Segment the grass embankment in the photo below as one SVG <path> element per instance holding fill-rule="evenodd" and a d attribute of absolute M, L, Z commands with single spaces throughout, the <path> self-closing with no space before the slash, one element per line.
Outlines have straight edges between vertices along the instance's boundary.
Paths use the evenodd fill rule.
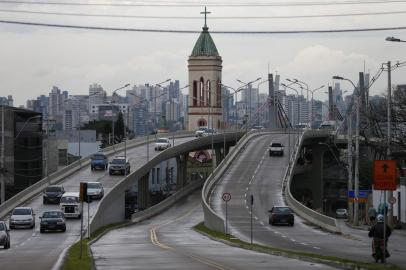
<path fill-rule="evenodd" d="M 91 235 L 90 239 L 86 238 L 83 238 L 82 247 L 82 255 L 80 259 L 80 240 L 70 247 L 64 260 L 63 270 L 88 270 L 93 268 L 93 259 L 89 251 L 90 247 L 89 246 L 89 242 L 99 237 L 105 233 L 112 229 L 117 228 L 125 224 L 127 222 L 122 222 L 103 227 L 99 229 Z"/>
<path fill-rule="evenodd" d="M 405 270 L 406 268 L 391 264 L 384 265 L 375 263 L 370 263 L 353 260 L 346 259 L 338 257 L 321 255 L 320 254 L 305 252 L 283 249 L 273 247 L 269 246 L 265 246 L 257 244 L 252 244 L 243 241 L 231 235 L 226 235 L 223 233 L 217 232 L 205 227 L 203 222 L 195 226 L 195 230 L 209 236 L 210 237 L 230 245 L 250 250 L 252 250 L 269 254 L 283 256 L 316 262 L 330 265 L 337 266 L 349 269 L 364 269 L 377 270 L 381 269 L 390 270 Z"/>

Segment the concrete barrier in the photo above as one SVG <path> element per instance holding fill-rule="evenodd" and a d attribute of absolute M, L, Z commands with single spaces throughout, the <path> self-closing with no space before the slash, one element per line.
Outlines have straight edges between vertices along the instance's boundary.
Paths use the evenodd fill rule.
<path fill-rule="evenodd" d="M 293 176 L 293 170 L 298 158 L 299 152 L 300 147 L 298 147 L 295 152 L 293 157 L 287 170 L 286 169 L 285 177 L 282 188 L 282 193 L 284 197 L 287 204 L 292 208 L 295 213 L 311 223 L 316 225 L 322 228 L 335 233 L 340 233 L 340 231 L 337 220 L 328 216 L 324 215 L 309 208 L 302 204 L 294 198 L 291 192 L 290 187 Z M 325 131 L 327 132 L 314 131 L 310 130 L 304 132 L 301 136 L 299 146 L 302 145 L 303 141 L 308 138 L 323 137 L 330 136 L 332 132 Z"/>
<path fill-rule="evenodd" d="M 131 218 L 131 221 L 135 223 L 143 221 L 161 213 L 169 208 L 177 202 L 187 196 L 194 191 L 202 187 L 204 183 L 204 180 L 198 180 L 190 183 L 183 188 L 178 191 L 161 202 L 151 207 L 139 212 L 134 213 Z"/>
<path fill-rule="evenodd" d="M 20 192 L 0 205 L 0 218 L 2 218 L 15 208 L 31 198 L 42 192 L 48 185 L 60 183 L 67 177 L 78 171 L 83 168 L 88 166 L 90 162 L 90 156 L 87 156 L 53 173 Z M 127 141 L 125 146 L 124 142 L 116 145 L 104 148 L 101 152 L 105 153 L 106 155 L 110 156 L 114 155 L 117 151 L 122 151 L 125 147 L 129 149 L 143 145 L 147 143 L 147 136 L 143 136 L 132 140 Z M 171 137 L 180 138 L 193 136 L 195 134 L 193 132 L 181 131 L 181 132 L 161 134 L 157 135 L 160 137 L 165 137 L 163 136 Z"/>
<path fill-rule="evenodd" d="M 216 145 L 220 144 L 223 145 L 224 140 L 228 141 L 235 141 L 236 132 L 227 132 L 225 133 L 196 139 L 187 143 L 180 144 L 165 150 L 161 152 L 148 162 L 132 173 L 118 182 L 114 186 L 103 198 L 98 204 L 95 215 L 92 217 L 91 222 L 90 231 L 91 233 L 104 226 L 115 223 L 120 222 L 124 220 L 125 202 L 125 191 L 131 188 L 133 184 L 143 176 L 147 174 L 150 170 L 161 162 L 188 152 L 192 152 L 197 150 L 207 148 L 205 149 L 211 148 L 212 141 Z M 237 137 L 242 137 L 243 132 L 237 132 Z"/>

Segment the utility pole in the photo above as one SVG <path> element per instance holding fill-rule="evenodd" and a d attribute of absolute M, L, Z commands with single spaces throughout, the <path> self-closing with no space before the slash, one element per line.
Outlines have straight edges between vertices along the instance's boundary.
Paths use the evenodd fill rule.
<path fill-rule="evenodd" d="M 360 90 L 363 88 L 364 82 L 364 76 L 363 72 L 359 72 L 359 87 L 357 90 L 356 105 L 356 118 L 355 151 L 355 166 L 354 171 L 355 169 L 354 190 L 354 215 L 353 224 L 358 227 L 359 217 L 359 201 L 358 203 L 359 195 L 359 138 L 360 118 L 361 100 L 360 93 L 364 91 Z"/>
<path fill-rule="evenodd" d="M 0 160 L 1 164 L 0 169 L 0 177 L 1 192 L 1 204 L 3 204 L 5 200 L 5 177 L 4 179 L 5 168 L 5 126 L 4 128 L 5 120 L 4 122 L 5 107 L 4 105 L 1 105 L 2 107 L 1 126 L 2 124 L 1 131 L 2 135 L 1 140 L 1 156 Z"/>
<path fill-rule="evenodd" d="M 347 155 L 348 161 L 347 159 L 348 165 L 348 185 L 347 189 L 348 191 L 353 190 L 353 183 L 352 179 L 353 175 L 352 167 L 353 163 L 352 148 L 352 114 L 351 112 L 348 116 L 347 122 L 348 128 L 347 127 L 348 132 L 347 137 L 348 135 L 348 141 L 347 145 L 348 157 Z M 350 217 L 353 218 L 353 209 L 352 205 L 349 201 L 348 204 L 348 208 L 350 212 Z"/>
<path fill-rule="evenodd" d="M 388 81 L 388 94 L 387 101 L 388 103 L 387 108 L 388 106 L 387 113 L 387 160 L 391 159 L 391 110 L 392 106 L 391 95 L 391 61 L 387 61 Z M 390 203 L 388 223 L 389 227 L 393 227 L 393 203 Z M 389 191 L 389 198 L 393 198 L 393 191 Z M 386 200 L 384 201 L 385 205 L 387 204 Z"/>

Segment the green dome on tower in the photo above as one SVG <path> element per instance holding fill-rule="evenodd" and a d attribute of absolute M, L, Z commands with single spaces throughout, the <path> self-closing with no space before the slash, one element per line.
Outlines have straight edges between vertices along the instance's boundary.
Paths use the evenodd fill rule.
<path fill-rule="evenodd" d="M 216 47 L 214 42 L 208 30 L 208 27 L 205 25 L 192 51 L 191 57 L 192 56 L 219 56 L 219 54 Z"/>

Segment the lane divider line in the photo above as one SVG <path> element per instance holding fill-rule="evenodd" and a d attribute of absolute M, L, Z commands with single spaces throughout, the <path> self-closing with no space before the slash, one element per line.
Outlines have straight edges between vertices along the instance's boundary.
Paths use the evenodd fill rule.
<path fill-rule="evenodd" d="M 176 253 L 184 255 L 202 263 L 220 270 L 234 270 L 231 268 L 229 268 L 206 258 L 202 258 L 202 257 L 190 254 L 188 254 L 176 251 L 176 249 L 159 242 L 158 238 L 156 234 L 156 230 L 164 226 L 168 225 L 177 221 L 187 216 L 196 211 L 196 209 L 200 207 L 200 205 L 198 205 L 183 215 L 179 217 L 156 226 L 151 229 L 150 230 L 150 239 L 152 243 L 153 244 L 161 248 L 166 250 L 170 250 Z"/>

